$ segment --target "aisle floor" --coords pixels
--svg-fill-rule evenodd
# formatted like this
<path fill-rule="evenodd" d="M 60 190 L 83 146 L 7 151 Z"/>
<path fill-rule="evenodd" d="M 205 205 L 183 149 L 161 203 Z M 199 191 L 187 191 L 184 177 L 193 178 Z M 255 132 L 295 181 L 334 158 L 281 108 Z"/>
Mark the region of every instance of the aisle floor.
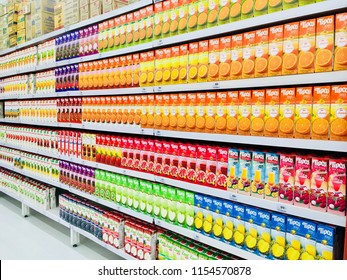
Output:
<path fill-rule="evenodd" d="M 70 244 L 70 238 L 69 229 L 31 209 L 30 208 L 31 215 L 27 218 L 21 217 L 21 204 L 17 201 L 6 195 L 0 192 L 0 259 L 6 260 L 84 260 L 88 259 L 93 260 L 121 259 L 120 257 L 102 247 L 90 240 L 81 236 L 81 243 L 77 248 L 73 248 Z"/>

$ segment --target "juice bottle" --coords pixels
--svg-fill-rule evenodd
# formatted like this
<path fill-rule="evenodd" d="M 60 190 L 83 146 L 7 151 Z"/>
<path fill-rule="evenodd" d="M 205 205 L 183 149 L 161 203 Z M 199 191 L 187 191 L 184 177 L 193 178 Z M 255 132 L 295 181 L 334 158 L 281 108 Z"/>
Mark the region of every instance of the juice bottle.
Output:
<path fill-rule="evenodd" d="M 206 107 L 205 131 L 207 133 L 215 133 L 216 115 L 217 98 L 215 92 L 209 92 L 207 93 L 206 94 L 206 104 L 205 102 Z"/>
<path fill-rule="evenodd" d="M 197 94 L 195 93 L 187 93 L 187 112 L 186 127 L 186 131 L 195 131 L 196 127 L 197 109 L 196 111 L 197 98 Z"/>
<path fill-rule="evenodd" d="M 196 96 L 196 110 L 197 114 L 196 119 L 196 131 L 199 132 L 203 132 L 205 131 L 206 121 L 206 116 L 207 112 L 206 110 L 207 106 L 206 105 L 207 101 L 207 97 L 206 93 L 197 93 Z"/>
<path fill-rule="evenodd" d="M 153 29 L 155 28 L 154 25 L 154 5 L 150 5 L 146 7 L 146 16 L 145 20 L 146 24 L 146 41 L 148 42 L 152 41 L 152 39 L 154 35 Z"/>
<path fill-rule="evenodd" d="M 169 83 L 172 84 L 178 84 L 179 82 L 179 76 L 180 58 L 180 50 L 179 46 L 175 46 L 171 48 L 171 56 L 170 61 L 171 67 L 171 71 L 170 75 L 171 79 Z"/>
<path fill-rule="evenodd" d="M 227 189 L 228 169 L 228 155 L 229 151 L 228 148 L 226 148 L 218 147 L 217 154 L 217 163 L 216 182 L 216 187 L 226 190 Z"/>
<path fill-rule="evenodd" d="M 232 241 L 232 245 L 237 247 L 238 248 L 243 248 L 243 245 L 245 241 L 245 206 L 244 206 L 240 204 L 234 204 L 234 209 L 233 213 L 234 221 L 234 232 Z"/>
<path fill-rule="evenodd" d="M 219 0 L 208 0 L 208 11 L 207 26 L 210 27 L 215 26 L 218 24 L 219 14 Z M 224 20 L 226 19 L 224 18 L 223 18 Z"/>
<path fill-rule="evenodd" d="M 170 35 L 170 31 L 171 15 L 171 2 L 170 0 L 166 0 L 161 3 L 163 3 L 162 22 L 162 37 L 169 37 Z"/>
<path fill-rule="evenodd" d="M 223 1 L 225 0 L 219 0 L 218 3 L 219 7 L 218 11 L 218 20 L 217 24 L 220 25 L 224 24 L 229 22 L 231 13 L 230 14 L 231 2 L 230 0 Z"/>
<path fill-rule="evenodd" d="M 242 0 L 241 14 L 241 18 L 242 20 L 245 19 L 250 18 L 254 16 L 254 0 Z"/>
<path fill-rule="evenodd" d="M 163 56 L 163 83 L 166 84 L 166 85 L 171 83 L 171 48 L 166 48 L 162 51 L 164 51 Z"/>
<path fill-rule="evenodd" d="M 258 211 L 257 209 L 252 207 L 246 206 L 245 209 L 245 216 L 244 214 L 245 222 L 245 237 L 244 250 L 249 251 L 247 252 L 255 253 L 257 249 L 258 237 L 258 232 L 256 223 L 257 219 Z"/>
<path fill-rule="evenodd" d="M 255 0 L 254 7 L 254 16 L 258 16 L 263 15 L 268 13 L 268 5 L 270 5 L 266 2 L 259 0 Z"/>
<path fill-rule="evenodd" d="M 199 42 L 189 43 L 189 61 L 188 65 L 189 67 L 188 82 L 190 83 L 194 83 L 198 81 L 199 71 L 198 72 L 199 62 Z M 207 74 L 207 70 L 206 68 L 206 72 Z"/>
<path fill-rule="evenodd" d="M 207 27 L 209 10 L 209 0 L 202 0 L 197 2 L 197 12 L 198 16 L 197 21 L 198 26 L 196 27 L 199 29 L 203 29 Z"/>
<path fill-rule="evenodd" d="M 226 91 L 227 97 L 227 105 L 226 126 L 226 130 L 228 134 L 237 134 L 238 130 L 238 125 L 239 105 L 239 92 L 237 91 L 228 91 L 227 93 Z M 216 122 L 216 126 L 217 128 L 217 124 Z"/>
<path fill-rule="evenodd" d="M 179 102 L 178 98 L 178 94 L 170 94 L 169 96 L 170 100 L 169 101 L 170 105 L 169 114 L 169 125 L 168 129 L 171 130 L 175 130 L 177 129 L 178 115 L 178 106 Z"/>
<path fill-rule="evenodd" d="M 155 85 L 161 85 L 163 82 L 163 68 L 164 62 L 163 64 L 164 49 L 157 49 L 159 50 L 155 50 L 155 60 L 156 58 L 155 65 Z"/>
<path fill-rule="evenodd" d="M 187 94 L 185 93 L 182 93 L 178 94 L 178 109 L 177 126 L 178 130 L 183 131 L 187 130 L 186 129 L 187 121 L 187 105 L 188 103 L 187 98 Z"/>
<path fill-rule="evenodd" d="M 251 135 L 254 136 L 263 136 L 264 130 L 264 119 L 265 99 L 265 90 L 253 90 L 252 93 L 252 104 L 251 125 Z"/>
<path fill-rule="evenodd" d="M 194 31 L 197 30 L 198 22 L 198 2 L 193 0 L 193 1 L 190 2 L 188 9 L 188 32 Z"/>
<path fill-rule="evenodd" d="M 271 216 L 271 231 L 270 229 L 271 240 L 273 240 L 270 251 L 270 259 L 284 259 L 286 243 L 286 216 L 284 215 L 279 214 L 275 213 L 272 213 Z"/>

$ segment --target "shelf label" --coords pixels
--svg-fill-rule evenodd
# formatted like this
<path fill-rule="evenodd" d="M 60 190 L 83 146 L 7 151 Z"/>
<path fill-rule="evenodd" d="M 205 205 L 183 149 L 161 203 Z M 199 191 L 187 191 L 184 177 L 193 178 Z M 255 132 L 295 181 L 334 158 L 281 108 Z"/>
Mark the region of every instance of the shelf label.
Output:
<path fill-rule="evenodd" d="M 236 194 L 230 194 L 230 200 L 234 201 L 238 201 L 238 198 Z"/>
<path fill-rule="evenodd" d="M 214 88 L 212 89 L 219 89 L 220 87 L 220 83 L 218 82 L 214 82 L 212 87 Z"/>
<path fill-rule="evenodd" d="M 277 205 L 277 210 L 281 212 L 286 213 L 287 211 L 287 209 L 285 205 Z"/>
<path fill-rule="evenodd" d="M 157 43 L 158 47 L 159 46 L 163 45 L 163 40 L 161 39 L 159 39 Z"/>
<path fill-rule="evenodd" d="M 147 93 L 147 88 L 142 88 L 142 93 Z"/>
<path fill-rule="evenodd" d="M 155 136 L 161 136 L 161 131 L 160 130 L 156 130 L 155 132 Z"/>
<path fill-rule="evenodd" d="M 161 226 L 161 221 L 159 220 L 155 220 L 155 224 L 159 226 Z"/>
<path fill-rule="evenodd" d="M 142 128 L 140 131 L 140 134 L 144 134 L 145 132 L 144 128 L 143 130 Z"/>
<path fill-rule="evenodd" d="M 161 88 L 160 86 L 156 88 L 157 93 L 158 92 L 162 92 L 162 86 Z"/>
<path fill-rule="evenodd" d="M 127 175 L 127 171 L 124 169 L 123 168 L 121 173 L 124 175 Z"/>
<path fill-rule="evenodd" d="M 156 181 L 160 183 L 165 184 L 165 178 L 161 177 L 156 177 Z"/>
<path fill-rule="evenodd" d="M 193 239 L 197 241 L 200 241 L 200 235 L 196 234 L 194 234 Z"/>

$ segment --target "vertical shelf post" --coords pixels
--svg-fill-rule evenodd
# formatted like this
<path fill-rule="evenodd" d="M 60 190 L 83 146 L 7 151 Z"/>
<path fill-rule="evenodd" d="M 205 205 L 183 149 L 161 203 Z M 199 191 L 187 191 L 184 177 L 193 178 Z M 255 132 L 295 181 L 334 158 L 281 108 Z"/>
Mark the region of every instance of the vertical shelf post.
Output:
<path fill-rule="evenodd" d="M 76 232 L 71 226 L 70 231 L 70 243 L 73 247 L 77 247 L 77 246 L 80 242 L 80 236 L 78 232 Z"/>
<path fill-rule="evenodd" d="M 26 218 L 30 215 L 30 208 L 22 202 L 21 204 L 22 208 L 21 206 L 22 210 L 22 216 Z"/>

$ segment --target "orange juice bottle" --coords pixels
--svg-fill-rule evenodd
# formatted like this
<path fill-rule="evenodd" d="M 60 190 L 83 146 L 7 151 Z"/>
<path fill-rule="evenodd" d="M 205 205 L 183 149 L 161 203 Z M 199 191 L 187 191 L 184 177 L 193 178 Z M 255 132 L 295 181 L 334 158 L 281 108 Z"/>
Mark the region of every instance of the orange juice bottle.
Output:
<path fill-rule="evenodd" d="M 154 124 L 154 128 L 157 129 L 162 129 L 163 123 L 163 108 L 164 104 L 163 95 L 159 94 L 155 95 L 155 107 Z"/>
<path fill-rule="evenodd" d="M 140 10 L 136 10 L 138 11 L 134 11 L 133 16 L 133 44 L 135 45 L 139 43 L 140 39 L 140 25 L 141 15 Z"/>
<path fill-rule="evenodd" d="M 154 51 L 149 51 L 148 54 L 148 62 L 147 60 L 148 66 L 148 76 L 147 83 L 148 81 L 148 86 L 153 86 L 154 84 L 154 80 L 155 62 Z"/>
<path fill-rule="evenodd" d="M 283 25 L 279 25 L 279 26 L 270 27 L 269 30 L 269 45 L 268 72 L 268 76 L 278 76 L 282 74 L 282 54 L 283 48 L 282 43 L 283 45 Z"/>
<path fill-rule="evenodd" d="M 163 83 L 166 84 L 166 85 L 171 83 L 171 48 L 165 48 L 163 51 Z"/>
<path fill-rule="evenodd" d="M 239 99 L 238 120 L 238 134 L 241 135 L 250 135 L 251 123 L 252 101 L 251 90 L 243 90 L 239 91 Z"/>
<path fill-rule="evenodd" d="M 333 85 L 331 88 L 331 106 L 330 129 L 330 140 L 337 141 L 347 141 L 347 113 L 346 115 L 347 109 L 347 85 L 346 84 L 342 85 Z"/>
<path fill-rule="evenodd" d="M 196 127 L 195 131 L 198 132 L 205 132 L 206 120 L 206 113 L 207 115 L 206 109 L 207 97 L 206 93 L 197 93 L 196 96 Z"/>
<path fill-rule="evenodd" d="M 314 71 L 315 46 L 316 38 L 316 19 L 300 21 L 299 34 L 299 49 L 298 72 L 300 74 L 309 73 L 313 73 Z"/>
<path fill-rule="evenodd" d="M 197 110 L 197 94 L 195 93 L 187 93 L 187 116 L 186 131 L 193 132 L 191 131 L 195 131 L 196 127 Z"/>
<path fill-rule="evenodd" d="M 207 22 L 208 27 L 216 26 L 218 24 L 219 14 L 219 0 L 208 0 L 208 24 Z"/>
<path fill-rule="evenodd" d="M 180 0 L 171 0 L 171 5 L 170 3 L 171 8 L 170 13 L 170 36 L 174 36 L 174 35 L 178 34 L 178 15 L 179 9 L 178 9 L 180 2 Z"/>
<path fill-rule="evenodd" d="M 295 105 L 295 88 L 281 88 L 280 93 L 280 104 L 279 127 L 279 137 L 282 138 L 293 138 L 294 127 Z"/>
<path fill-rule="evenodd" d="M 182 93 L 178 94 L 178 108 L 177 125 L 177 129 L 181 131 L 186 131 L 187 121 L 187 106 L 188 102 L 187 95 L 186 93 Z"/>
<path fill-rule="evenodd" d="M 163 82 L 163 65 L 164 49 L 158 49 L 156 50 L 155 51 L 155 85 L 161 85 Z"/>
<path fill-rule="evenodd" d="M 219 61 L 220 39 L 218 38 L 214 39 L 210 39 L 209 42 L 209 58 L 208 65 L 209 63 L 208 72 L 208 81 L 218 81 L 219 79 Z"/>
<path fill-rule="evenodd" d="M 192 42 L 194 43 L 189 43 L 189 61 L 188 82 L 191 83 L 196 83 L 198 80 L 198 76 L 199 56 L 199 43 L 197 42 Z"/>
<path fill-rule="evenodd" d="M 121 17 L 120 15 L 120 25 L 119 32 L 120 40 L 120 44 L 119 44 L 121 48 L 126 46 L 127 39 L 127 35 L 126 33 L 127 29 L 126 23 L 127 25 L 127 17 L 126 15 L 122 15 Z"/>
<path fill-rule="evenodd" d="M 139 35 L 139 41 L 140 43 L 144 43 L 146 40 L 146 34 L 147 30 L 146 23 L 147 12 L 146 8 L 143 8 L 139 10 L 140 16 L 139 15 L 138 25 L 139 31 L 138 29 Z"/>
<path fill-rule="evenodd" d="M 231 1 L 229 0 L 219 0 L 218 2 L 219 8 L 218 19 L 218 23 L 216 24 L 221 25 L 229 22 L 230 16 L 230 9 Z"/>
<path fill-rule="evenodd" d="M 158 2 L 154 4 L 154 39 L 159 39 L 162 37 L 163 19 L 163 2 Z"/>
<path fill-rule="evenodd" d="M 224 37 L 220 38 L 220 42 L 219 47 L 220 45 L 219 60 L 219 80 L 229 80 L 230 78 L 230 67 L 231 61 L 230 63 L 231 57 L 231 36 L 226 36 L 228 37 Z"/>
<path fill-rule="evenodd" d="M 227 122 L 227 92 L 217 92 L 216 95 L 216 126 L 216 133 L 221 134 L 226 134 Z"/>
<path fill-rule="evenodd" d="M 208 79 L 208 72 L 209 52 L 209 40 L 199 41 L 198 65 L 199 63 L 198 70 L 198 82 L 206 82 Z"/>
<path fill-rule="evenodd" d="M 154 122 L 155 104 L 155 95 L 153 94 L 149 94 L 151 95 L 147 95 L 148 104 L 147 107 L 147 127 L 149 128 L 153 128 L 154 126 Z"/>
<path fill-rule="evenodd" d="M 190 0 L 179 0 L 178 13 L 178 33 L 181 34 L 185 33 L 187 32 L 188 16 L 188 11 Z"/>
<path fill-rule="evenodd" d="M 231 79 L 241 79 L 242 77 L 242 70 L 243 40 L 243 34 L 239 34 L 237 35 L 233 35 L 231 38 L 232 43 L 231 50 Z"/>
<path fill-rule="evenodd" d="M 258 16 L 266 14 L 268 14 L 268 1 L 259 0 L 255 0 L 254 7 L 254 16 Z"/>
<path fill-rule="evenodd" d="M 217 103 L 217 97 L 216 92 L 209 92 L 207 93 L 206 94 L 206 113 L 205 128 L 205 132 L 210 133 L 215 133 L 216 119 L 217 109 L 216 111 Z"/>
<path fill-rule="evenodd" d="M 311 139 L 311 126 L 312 104 L 312 87 L 297 87 L 296 92 L 295 122 L 295 126 L 294 137 L 296 138 Z"/>
<path fill-rule="evenodd" d="M 143 87 L 147 85 L 148 75 L 148 68 L 147 64 L 148 54 L 147 52 L 142 52 L 144 53 L 140 53 L 140 79 L 139 84 L 140 82 L 140 87 Z"/>
<path fill-rule="evenodd" d="M 187 76 L 188 68 L 189 55 L 188 44 L 184 44 L 179 46 L 180 51 L 179 56 L 179 83 L 187 83 L 187 79 L 188 75 Z"/>
<path fill-rule="evenodd" d="M 188 8 L 188 32 L 189 32 L 197 30 L 198 22 L 198 1 L 194 0 L 192 0 L 189 5 Z"/>
<path fill-rule="evenodd" d="M 166 0 L 162 2 L 163 4 L 163 15 L 162 20 L 163 18 L 162 27 L 162 37 L 168 37 L 170 36 L 170 32 L 171 14 L 171 2 L 170 0 Z"/>
<path fill-rule="evenodd" d="M 312 139 L 325 140 L 329 140 L 329 134 L 330 112 L 330 86 L 315 86 L 313 92 L 313 96 L 312 119 Z"/>
<path fill-rule="evenodd" d="M 265 99 L 265 90 L 261 89 L 262 90 L 253 90 L 252 93 L 252 103 L 251 124 L 251 135 L 254 136 L 263 136 L 264 130 L 264 119 Z"/>
<path fill-rule="evenodd" d="M 282 11 L 283 7 L 283 0 L 270 0 L 268 4 L 268 12 L 269 14 L 275 12 Z"/>
<path fill-rule="evenodd" d="M 148 42 L 152 41 L 153 36 L 154 22 L 154 5 L 150 5 L 146 7 L 146 20 L 145 18 L 146 26 L 146 41 Z"/>
<path fill-rule="evenodd" d="M 142 106 L 141 109 L 141 113 L 140 122 L 141 128 L 146 128 L 148 123 L 148 117 L 147 119 L 148 109 L 148 96 L 146 95 L 141 95 L 141 102 Z"/>
<path fill-rule="evenodd" d="M 245 79 L 250 78 L 254 78 L 254 73 L 255 49 L 255 31 L 250 31 L 252 32 L 245 32 L 243 35 L 243 51 L 242 58 L 243 56 L 242 67 L 242 78 Z"/>
<path fill-rule="evenodd" d="M 293 0 L 291 1 L 283 0 L 283 10 L 285 10 L 297 7 L 299 6 L 299 0 Z"/>
<path fill-rule="evenodd" d="M 299 22 L 292 22 L 294 23 L 289 23 L 284 25 L 283 38 L 283 56 L 282 75 L 286 75 L 297 74 L 298 63 L 298 49 L 299 37 L 298 39 L 299 31 Z"/>
<path fill-rule="evenodd" d="M 178 118 L 178 105 L 179 103 L 178 94 L 174 94 L 172 93 L 169 95 L 170 99 L 170 103 L 169 122 L 169 130 L 177 130 Z"/>
<path fill-rule="evenodd" d="M 347 52 L 347 12 L 344 13 L 336 14 L 335 19 L 336 19 L 335 26 L 335 43 L 334 64 L 334 71 L 341 70 L 346 70 L 347 68 L 347 58 L 346 60 Z"/>
<path fill-rule="evenodd" d="M 132 57 L 133 65 L 133 85 L 134 87 L 138 87 L 139 85 L 139 81 L 140 63 L 140 54 L 138 53 L 134 54 L 133 55 L 133 59 Z"/>
<path fill-rule="evenodd" d="M 170 72 L 171 79 L 170 83 L 173 84 L 178 84 L 179 82 L 179 74 L 180 60 L 179 56 L 180 52 L 180 50 L 179 46 L 175 46 L 171 48 L 171 56 L 170 60 L 171 66 L 171 74 Z"/>
<path fill-rule="evenodd" d="M 315 72 L 323 72 L 332 71 L 332 60 L 334 44 L 334 15 L 323 17 L 317 19 L 316 45 L 315 68 Z"/>
<path fill-rule="evenodd" d="M 264 28 L 256 31 L 255 40 L 255 45 L 256 43 L 255 50 L 255 77 L 267 77 L 268 75 L 268 40 L 269 30 L 268 28 Z"/>
<path fill-rule="evenodd" d="M 116 49 L 120 47 L 120 32 L 121 26 L 120 21 L 120 17 L 116 17 L 115 19 L 114 17 L 114 49 Z"/>
<path fill-rule="evenodd" d="M 226 102 L 227 106 L 226 125 L 226 130 L 227 134 L 237 134 L 238 130 L 238 124 L 239 104 L 239 92 L 237 91 L 228 91 L 227 94 L 227 98 Z"/>
<path fill-rule="evenodd" d="M 241 12 L 242 4 L 242 0 L 238 0 L 234 1 L 230 0 L 230 22 L 234 22 L 240 20 L 241 18 Z"/>
<path fill-rule="evenodd" d="M 280 90 L 278 89 L 267 89 L 266 91 L 265 112 L 265 119 L 264 136 L 271 137 L 278 137 L 279 133 L 278 131 L 279 123 L 279 118 L 280 108 L 279 104 L 280 98 Z"/>
<path fill-rule="evenodd" d="M 254 1 L 256 0 L 242 0 L 241 13 L 241 19 L 245 19 L 250 18 L 254 16 Z"/>

